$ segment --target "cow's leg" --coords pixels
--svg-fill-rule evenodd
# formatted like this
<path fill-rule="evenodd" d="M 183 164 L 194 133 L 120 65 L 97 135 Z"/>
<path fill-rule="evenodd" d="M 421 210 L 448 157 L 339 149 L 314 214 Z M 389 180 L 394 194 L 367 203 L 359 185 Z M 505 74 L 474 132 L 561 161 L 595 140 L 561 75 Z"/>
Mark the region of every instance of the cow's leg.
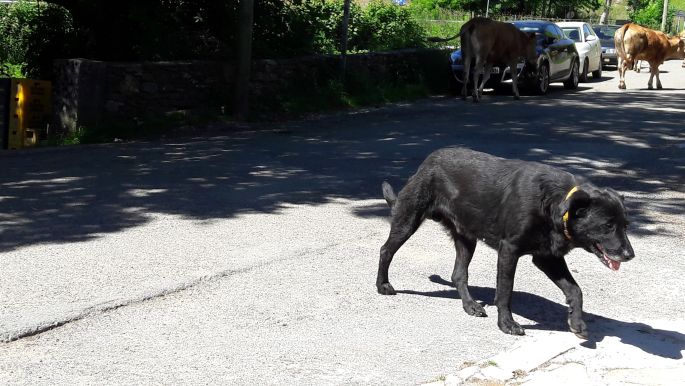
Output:
<path fill-rule="evenodd" d="M 470 79 L 471 71 L 471 61 L 472 59 L 470 54 L 466 53 L 463 57 L 464 68 L 463 73 L 462 97 L 463 100 L 466 100 L 468 87 L 468 83 Z M 462 51 L 465 52 L 466 50 Z"/>
<path fill-rule="evenodd" d="M 624 60 L 619 56 L 618 59 L 618 63 L 617 67 L 619 78 L 619 83 L 618 87 L 619 89 L 623 89 L 625 85 L 624 81 L 623 80 L 623 73 L 622 69 Z"/>
<path fill-rule="evenodd" d="M 482 80 L 479 87 L 479 100 L 481 96 L 482 97 L 483 92 L 485 83 L 489 80 L 493 65 L 487 62 L 484 66 L 483 75 Z"/>
<path fill-rule="evenodd" d="M 618 70 L 619 74 L 619 83 L 618 88 L 621 89 L 626 89 L 625 80 L 625 69 L 629 67 L 628 66 L 627 60 L 619 56 Z"/>
<path fill-rule="evenodd" d="M 514 99 L 519 100 L 520 98 L 518 87 L 518 70 L 516 66 L 518 62 L 514 61 L 511 63 L 509 63 L 509 66 L 512 79 L 512 90 L 514 95 Z"/>
<path fill-rule="evenodd" d="M 651 84 L 651 76 L 655 76 L 656 78 L 656 86 L 659 90 L 663 88 L 661 82 L 660 83 L 659 70 L 659 64 L 653 62 L 649 62 L 651 75 L 650 76 L 650 86 Z"/>
<path fill-rule="evenodd" d="M 480 77 L 480 74 L 483 73 L 483 63 L 482 58 L 476 57 L 473 78 L 473 89 L 472 93 L 473 97 L 473 102 L 479 102 L 480 97 L 479 92 L 479 86 L 478 82 Z"/>

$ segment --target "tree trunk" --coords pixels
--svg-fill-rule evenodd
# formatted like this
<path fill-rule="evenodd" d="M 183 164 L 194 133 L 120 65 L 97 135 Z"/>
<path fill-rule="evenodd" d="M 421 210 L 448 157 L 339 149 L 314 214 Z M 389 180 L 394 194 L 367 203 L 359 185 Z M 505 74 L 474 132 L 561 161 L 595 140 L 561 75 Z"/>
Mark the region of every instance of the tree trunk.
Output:
<path fill-rule="evenodd" d="M 605 0 L 604 10 L 603 11 L 600 17 L 599 23 L 602 24 L 608 24 L 609 18 L 609 14 L 612 1 L 613 0 Z"/>
<path fill-rule="evenodd" d="M 234 112 L 236 121 L 244 121 L 247 119 L 249 110 L 249 81 L 251 69 L 252 55 L 252 40 L 254 7 L 254 0 L 241 0 L 240 7 L 238 53 L 238 64 L 236 74 L 236 79 L 234 105 Z"/>
<path fill-rule="evenodd" d="M 661 27 L 661 31 L 665 32 L 667 19 L 668 9 L 668 0 L 664 0 L 663 5 L 662 18 Z"/>

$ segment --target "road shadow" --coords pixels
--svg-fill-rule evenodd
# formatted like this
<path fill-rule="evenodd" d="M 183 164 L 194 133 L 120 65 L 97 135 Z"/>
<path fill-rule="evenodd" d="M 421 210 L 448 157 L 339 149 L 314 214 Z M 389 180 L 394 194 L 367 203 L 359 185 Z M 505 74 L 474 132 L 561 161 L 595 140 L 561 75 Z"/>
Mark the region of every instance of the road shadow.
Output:
<path fill-rule="evenodd" d="M 685 142 L 682 119 L 685 95 L 671 94 L 655 103 L 655 94 L 630 93 L 568 93 L 556 91 L 545 97 L 524 96 L 519 102 L 507 96 L 487 96 L 478 105 L 455 98 L 437 98 L 411 103 L 318 116 L 298 121 L 260 125 L 257 131 L 228 132 L 224 135 L 145 142 L 0 153 L 0 252 L 40 243 L 64 243 L 84 241 L 145 224 L 155 214 L 179 216 L 199 221 L 232 218 L 247 213 L 277 213 L 294 204 L 321 205 L 338 199 L 361 200 L 382 198 L 380 184 L 386 179 L 398 190 L 430 152 L 445 146 L 463 146 L 505 157 L 544 162 L 590 178 L 595 184 L 612 187 L 627 194 L 633 235 L 667 234 L 669 216 L 682 216 L 685 210 L 677 198 L 654 194 L 670 190 L 684 192 L 685 150 L 675 145 Z M 360 218 L 388 216 L 383 206 L 356 210 Z"/>
<path fill-rule="evenodd" d="M 618 337 L 623 344 L 634 346 L 647 353 L 668 359 L 682 359 L 685 348 L 685 334 L 680 332 L 653 328 L 645 323 L 626 322 L 590 313 L 584 312 L 584 319 L 587 324 L 590 334 L 589 339 L 582 343 L 582 346 L 593 349 L 606 337 Z M 569 331 L 566 323 L 568 307 L 537 295 L 519 291 L 514 291 L 512 303 L 512 312 L 536 323 L 532 325 L 521 324 L 526 329 L 534 330 Z M 428 279 L 434 283 L 451 287 L 447 290 L 429 291 L 396 290 L 398 294 L 403 294 L 454 299 L 460 299 L 459 294 L 450 282 L 437 275 L 432 275 Z M 491 306 L 494 302 L 495 288 L 469 286 L 470 293 L 475 300 Z M 495 318 L 497 315 L 488 315 Z"/>

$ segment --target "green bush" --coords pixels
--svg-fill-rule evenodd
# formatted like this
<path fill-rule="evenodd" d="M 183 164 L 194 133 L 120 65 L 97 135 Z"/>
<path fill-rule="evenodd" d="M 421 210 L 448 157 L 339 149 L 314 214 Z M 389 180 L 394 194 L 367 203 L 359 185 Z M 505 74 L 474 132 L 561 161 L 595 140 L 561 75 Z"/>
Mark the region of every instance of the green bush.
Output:
<path fill-rule="evenodd" d="M 19 78 L 26 77 L 22 71 L 22 65 L 20 64 L 4 63 L 0 63 L 0 78 Z"/>
<path fill-rule="evenodd" d="M 272 12 L 269 24 L 274 25 L 271 29 L 260 32 L 259 38 L 255 38 L 256 50 L 261 56 L 284 57 L 315 53 L 324 54 L 340 54 L 341 44 L 344 0 L 307 0 L 306 1 L 289 3 L 278 12 Z M 373 0 L 364 7 L 352 2 L 348 30 L 348 52 L 381 51 L 405 48 L 417 48 L 425 46 L 425 31 L 415 20 L 407 7 L 402 7 L 385 0 Z"/>
<path fill-rule="evenodd" d="M 356 21 L 356 25 L 359 30 L 358 34 L 353 41 L 358 50 L 381 51 L 405 48 L 418 48 L 426 46 L 426 32 L 413 18 L 408 8 L 399 6 L 384 0 L 372 0 L 363 10 L 360 20 Z"/>
<path fill-rule="evenodd" d="M 49 77 L 53 58 L 66 57 L 69 53 L 68 49 L 72 32 L 71 20 L 67 11 L 61 7 L 51 4 L 33 2 L 22 0 L 15 3 L 0 4 L 0 48 L 0 63 L 4 63 L 2 73 L 8 76 L 17 77 L 27 76 L 34 77 Z"/>
<path fill-rule="evenodd" d="M 290 57 L 311 54 L 335 54 L 340 52 L 341 42 L 344 2 L 340 0 L 308 0 L 299 2 L 289 2 L 280 9 L 273 8 L 270 12 L 265 12 L 262 22 L 266 21 L 273 27 L 257 31 L 254 41 L 256 55 L 260 57 Z M 361 6 L 352 2 L 350 10 L 350 21 L 348 29 L 348 41 L 353 42 L 357 36 L 362 13 Z"/>

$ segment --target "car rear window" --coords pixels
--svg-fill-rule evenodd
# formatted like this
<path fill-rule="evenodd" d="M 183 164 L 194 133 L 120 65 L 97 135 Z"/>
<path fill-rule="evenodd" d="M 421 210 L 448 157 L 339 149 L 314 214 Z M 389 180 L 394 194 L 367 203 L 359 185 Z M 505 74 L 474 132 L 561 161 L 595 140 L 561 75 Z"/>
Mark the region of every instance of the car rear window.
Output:
<path fill-rule="evenodd" d="M 564 33 L 567 37 L 575 42 L 581 42 L 581 37 L 579 28 L 575 27 L 562 27 L 562 29 Z"/>
<path fill-rule="evenodd" d="M 615 31 L 619 28 L 615 28 L 603 26 L 592 26 L 595 31 L 595 32 L 600 39 L 613 39 L 613 38 Z"/>

